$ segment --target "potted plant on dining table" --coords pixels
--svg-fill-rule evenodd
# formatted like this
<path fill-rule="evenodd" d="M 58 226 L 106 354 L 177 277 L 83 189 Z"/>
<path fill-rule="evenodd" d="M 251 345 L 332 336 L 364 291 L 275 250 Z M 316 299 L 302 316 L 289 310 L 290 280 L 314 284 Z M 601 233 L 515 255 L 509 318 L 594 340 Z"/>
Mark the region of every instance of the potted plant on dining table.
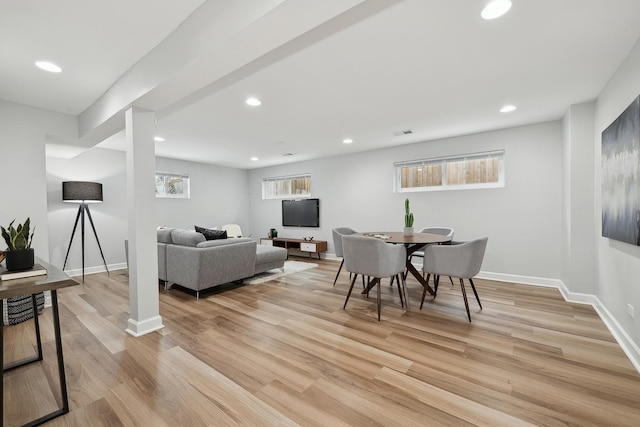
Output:
<path fill-rule="evenodd" d="M 410 212 L 410 203 L 408 197 L 405 201 L 405 220 L 404 235 L 407 236 L 412 236 L 414 233 L 413 227 L 414 217 L 412 212 Z"/>

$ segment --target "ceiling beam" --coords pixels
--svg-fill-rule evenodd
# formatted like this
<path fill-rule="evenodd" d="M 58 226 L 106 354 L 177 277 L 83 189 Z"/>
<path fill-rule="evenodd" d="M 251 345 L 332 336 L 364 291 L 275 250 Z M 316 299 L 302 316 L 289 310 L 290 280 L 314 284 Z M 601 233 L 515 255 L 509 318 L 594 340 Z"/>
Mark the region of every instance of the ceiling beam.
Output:
<path fill-rule="evenodd" d="M 124 128 L 124 110 L 132 105 L 165 114 L 183 107 L 269 64 L 283 54 L 288 54 L 346 26 L 401 0 L 324 0 L 320 2 L 309 2 L 297 0 L 275 0 L 256 2 L 252 0 L 237 0 L 229 3 L 209 0 L 196 10 L 170 35 L 119 79 L 106 93 L 79 116 L 79 136 L 88 146 L 92 146 Z M 236 72 L 238 77 L 231 78 Z"/>

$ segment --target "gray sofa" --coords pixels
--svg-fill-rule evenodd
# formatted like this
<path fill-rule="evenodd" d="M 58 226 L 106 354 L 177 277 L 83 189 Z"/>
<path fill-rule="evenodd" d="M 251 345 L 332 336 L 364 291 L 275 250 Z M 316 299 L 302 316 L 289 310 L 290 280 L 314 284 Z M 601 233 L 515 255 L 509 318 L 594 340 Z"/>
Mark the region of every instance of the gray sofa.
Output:
<path fill-rule="evenodd" d="M 158 244 L 158 271 L 159 279 L 165 282 L 167 289 L 176 284 L 195 291 L 198 299 L 201 290 L 250 277 L 256 274 L 276 268 L 283 268 L 287 255 L 286 249 L 259 245 L 254 241 L 248 238 L 232 238 L 207 241 L 203 234 L 189 230 L 166 228 L 157 230 Z"/>

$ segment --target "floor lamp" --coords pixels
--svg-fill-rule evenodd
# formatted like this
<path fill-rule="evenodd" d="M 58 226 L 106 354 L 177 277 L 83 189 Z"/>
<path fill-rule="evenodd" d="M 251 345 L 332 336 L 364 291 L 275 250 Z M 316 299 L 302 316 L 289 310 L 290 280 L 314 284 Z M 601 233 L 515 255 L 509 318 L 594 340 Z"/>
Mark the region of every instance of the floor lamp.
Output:
<path fill-rule="evenodd" d="M 63 269 L 65 269 L 67 261 L 79 219 L 81 220 L 82 267 L 82 280 L 84 284 L 85 260 L 85 212 L 89 220 L 101 254 L 105 268 L 109 275 L 109 272 L 97 234 L 90 212 L 88 203 L 99 203 L 103 201 L 102 183 L 78 181 L 68 181 L 62 183 L 62 197 L 64 202 L 76 203 L 80 204 L 78 210 L 69 245 L 65 258 Z"/>

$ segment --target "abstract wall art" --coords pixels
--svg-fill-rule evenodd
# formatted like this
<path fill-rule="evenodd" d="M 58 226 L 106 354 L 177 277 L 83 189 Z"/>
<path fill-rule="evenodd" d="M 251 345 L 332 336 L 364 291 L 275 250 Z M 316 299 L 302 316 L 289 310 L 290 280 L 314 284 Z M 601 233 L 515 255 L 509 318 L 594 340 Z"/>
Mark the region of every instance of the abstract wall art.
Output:
<path fill-rule="evenodd" d="M 640 119 L 640 95 L 623 111 L 621 115 L 602 132 L 602 236 L 612 239 L 640 246 Z"/>

